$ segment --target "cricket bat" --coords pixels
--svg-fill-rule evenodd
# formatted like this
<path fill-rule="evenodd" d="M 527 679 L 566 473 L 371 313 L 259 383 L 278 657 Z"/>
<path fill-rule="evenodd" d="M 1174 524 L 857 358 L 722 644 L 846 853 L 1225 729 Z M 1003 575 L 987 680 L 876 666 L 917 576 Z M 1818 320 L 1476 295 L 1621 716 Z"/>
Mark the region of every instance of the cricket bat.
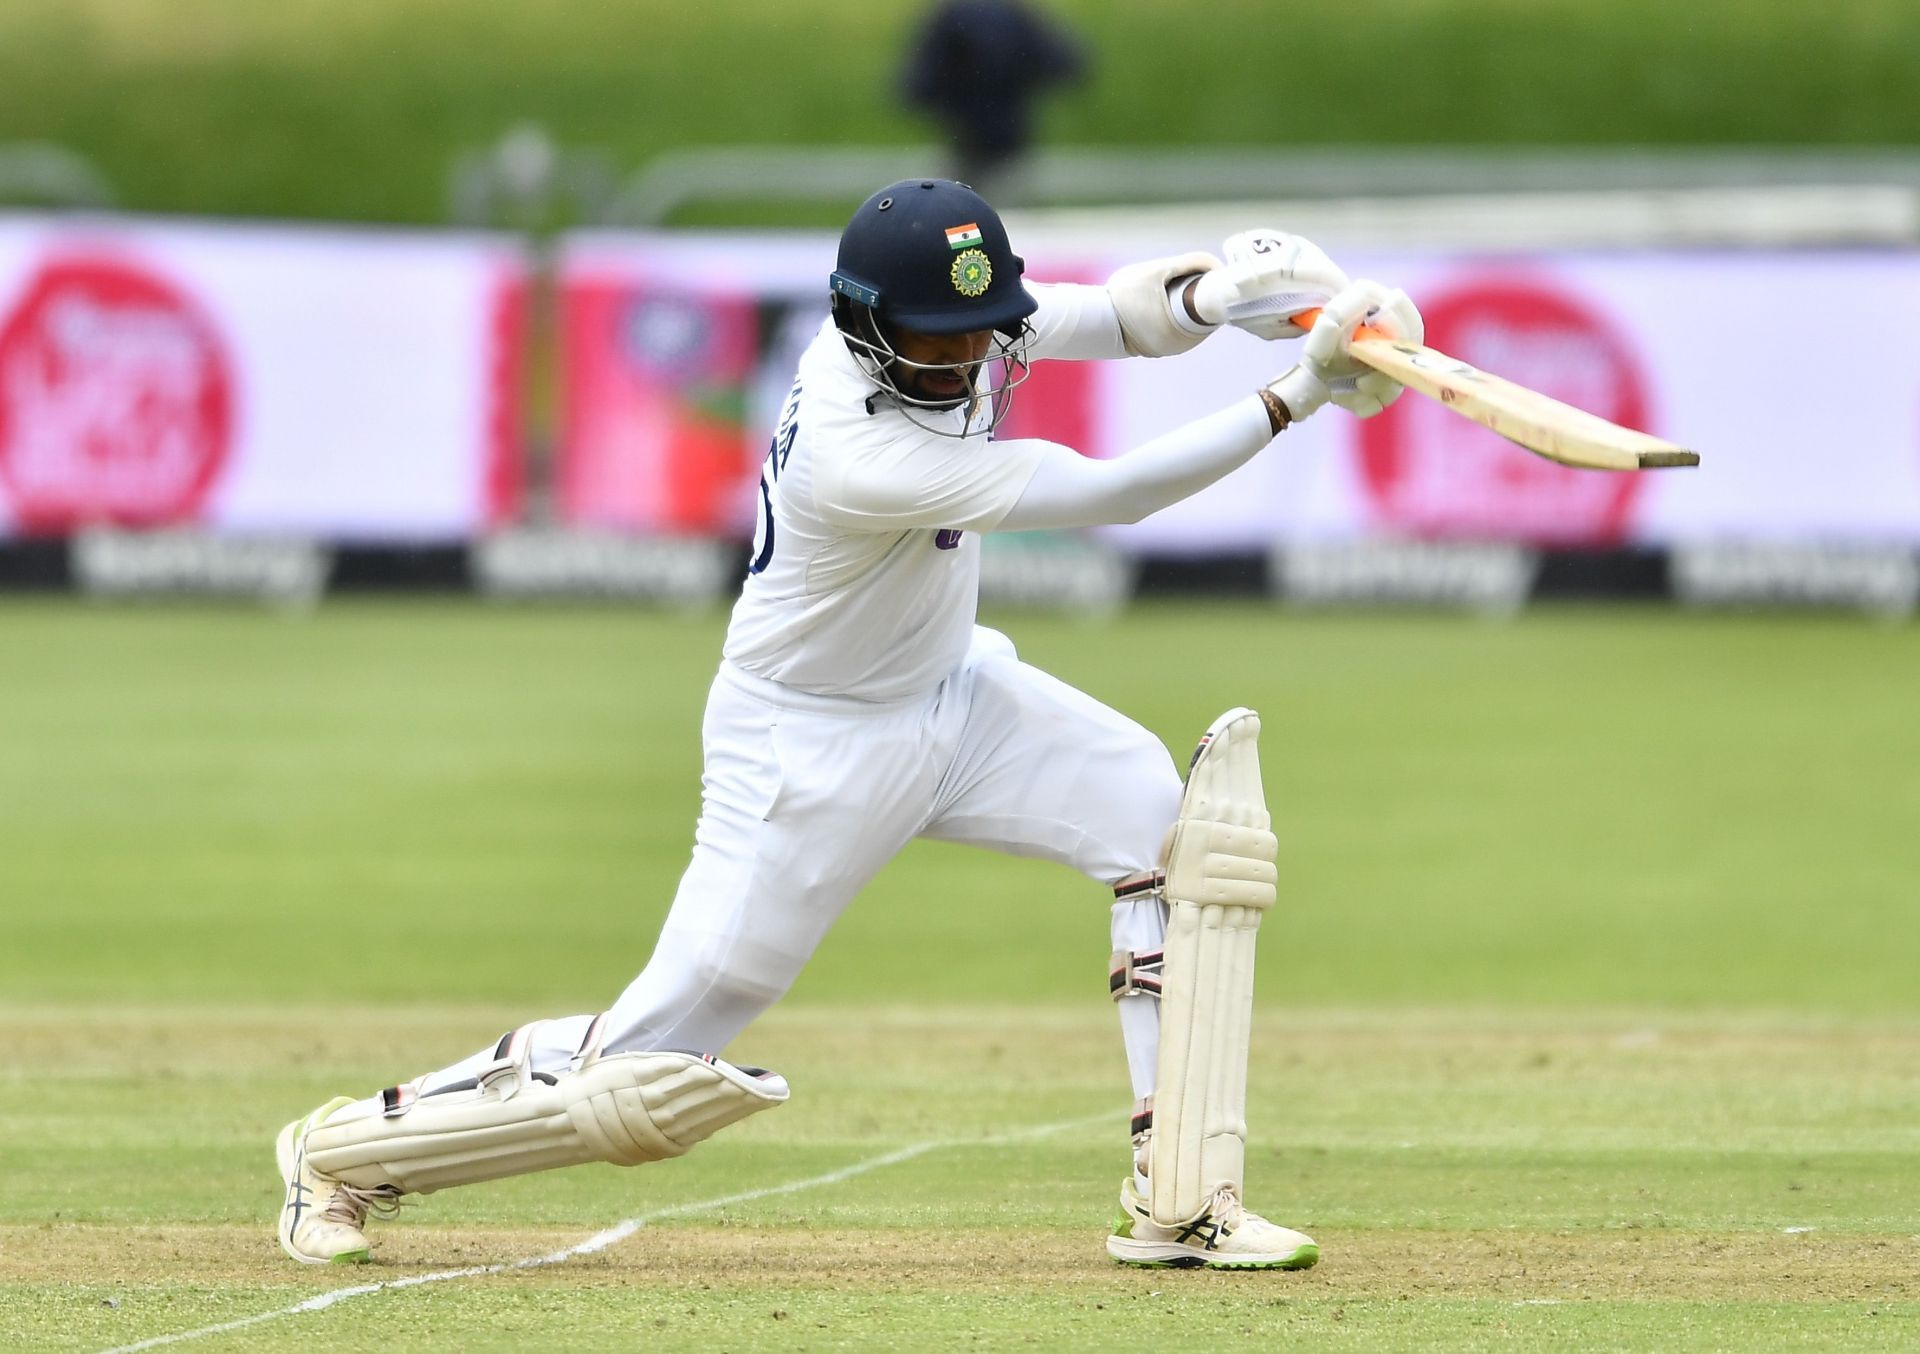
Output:
<path fill-rule="evenodd" d="M 1357 360 L 1536 454 L 1569 467 L 1606 470 L 1635 470 L 1698 466 L 1699 453 L 1614 423 L 1487 372 L 1430 347 L 1394 339 L 1364 325 L 1356 333 L 1348 350 Z M 1320 312 L 1313 308 L 1290 318 L 1303 329 L 1310 328 Z"/>

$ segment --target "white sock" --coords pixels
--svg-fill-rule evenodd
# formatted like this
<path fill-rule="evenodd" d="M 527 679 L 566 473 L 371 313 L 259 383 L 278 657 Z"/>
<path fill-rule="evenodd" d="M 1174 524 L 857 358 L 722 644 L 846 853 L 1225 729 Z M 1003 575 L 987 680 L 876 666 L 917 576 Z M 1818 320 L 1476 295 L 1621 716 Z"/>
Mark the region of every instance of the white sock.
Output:
<path fill-rule="evenodd" d="M 1144 1099 L 1152 1094 L 1156 1083 L 1160 1025 L 1158 997 L 1136 994 L 1116 1000 L 1135 1100 Z M 1113 950 L 1144 951 L 1157 950 L 1163 945 L 1166 931 L 1166 909 L 1156 897 L 1141 896 L 1114 903 L 1110 932 Z"/>

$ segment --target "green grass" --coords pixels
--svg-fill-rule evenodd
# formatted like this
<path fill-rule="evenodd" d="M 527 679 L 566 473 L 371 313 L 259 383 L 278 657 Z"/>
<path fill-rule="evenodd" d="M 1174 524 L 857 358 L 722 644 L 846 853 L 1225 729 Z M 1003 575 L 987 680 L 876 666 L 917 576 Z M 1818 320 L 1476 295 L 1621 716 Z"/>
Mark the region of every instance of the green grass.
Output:
<path fill-rule="evenodd" d="M 449 157 L 532 120 L 567 144 L 604 149 L 622 173 L 678 146 L 749 143 L 913 144 L 933 140 L 932 128 L 901 112 L 892 96 L 906 36 L 922 5 L 748 0 L 705 6 L 584 0 L 562 5 L 489 0 L 14 0 L 0 11 L 0 141 L 51 139 L 91 156 L 119 188 L 123 205 L 144 210 L 417 222 L 443 220 Z M 1055 142 L 1124 145 L 1357 143 L 1907 145 L 1920 116 L 1908 55 L 1920 45 L 1920 11 L 1900 0 L 1753 0 L 1698 7 L 1639 0 L 1364 0 L 1333 8 L 1228 0 L 1177 21 L 1159 0 L 1063 0 L 1048 7 L 1085 35 L 1094 56 L 1089 83 L 1048 107 L 1044 133 Z"/>
<path fill-rule="evenodd" d="M 1096 1347 L 1137 1340 L 1357 1349 L 1900 1349 L 1920 1342 L 1920 997 L 1916 992 L 1920 732 L 1908 714 L 1920 631 L 1817 618 L 1709 618 L 1631 609 L 1535 611 L 1506 626 L 1422 616 L 1293 616 L 1252 605 L 1147 605 L 1103 626 L 1002 616 L 1025 656 L 1142 719 L 1179 750 L 1228 704 L 1262 710 L 1268 791 L 1282 842 L 1282 901 L 1263 937 L 1249 1173 L 1254 1203 L 1321 1240 L 1322 1266 L 1292 1277 L 1132 1273 L 1100 1253 L 1123 1155 L 1124 1069 L 1103 986 L 1106 910 L 1100 889 L 1058 869 L 954 848 L 914 847 L 856 903 L 791 995 L 737 1049 L 791 1077 L 795 1100 L 662 1167 L 580 1170 L 437 1195 L 375 1235 L 381 1264 L 353 1274 L 291 1266 L 271 1244 L 273 1129 L 331 1093 L 363 1091 L 462 1055 L 523 1018 L 603 1006 L 644 960 L 689 845 L 697 798 L 697 718 L 723 623 L 615 609 L 538 611 L 443 603 L 330 604 L 306 619 L 191 606 L 135 609 L 11 602 L 0 615 L 0 1114 L 0 1348 L 90 1349 L 276 1312 L 331 1289 L 555 1252 L 617 1221 L 836 1172 L 904 1147 L 949 1144 L 832 1183 L 660 1219 L 607 1251 L 562 1265 L 381 1292 L 196 1341 L 194 1349 L 462 1347 L 798 1349 Z M 1056 1133 L 994 1145 L 984 1138 L 1053 1123 Z"/>
<path fill-rule="evenodd" d="M 1562 611 L 1494 627 L 1441 618 L 1293 619 L 1266 609 L 1177 606 L 1138 609 L 1118 630 L 1015 617 L 1007 626 L 1026 657 L 1133 715 L 1180 750 L 1223 708 L 1247 702 L 1265 715 L 1267 782 L 1283 844 L 1283 966 L 1267 967 L 1268 995 L 1304 1001 L 1718 1007 L 1871 1014 L 1920 1013 L 1912 881 L 1920 877 L 1920 727 L 1908 710 L 1920 631 L 1824 620 L 1698 619 L 1668 612 Z M 698 719 L 723 622 L 618 611 L 530 612 L 406 604 L 332 607 L 304 622 L 222 610 L 111 611 L 15 605 L 4 611 L 0 698 L 11 731 L 0 777 L 0 857 L 20 909 L 0 961 L 0 989 L 32 999 L 204 996 L 208 969 L 232 998 L 268 998 L 299 978 L 304 958 L 277 945 L 289 923 L 379 925 L 385 942 L 334 979 L 353 998 L 479 994 L 539 1003 L 611 994 L 644 957 L 686 857 L 698 801 Z M 986 995 L 1077 1001 L 1100 986 L 1102 891 L 1066 872 L 955 847 L 913 848 L 850 912 L 793 999 L 963 999 L 983 980 L 939 959 L 984 934 L 1024 937 L 996 959 Z M 537 949 L 567 956 L 564 966 L 525 962 Z"/>

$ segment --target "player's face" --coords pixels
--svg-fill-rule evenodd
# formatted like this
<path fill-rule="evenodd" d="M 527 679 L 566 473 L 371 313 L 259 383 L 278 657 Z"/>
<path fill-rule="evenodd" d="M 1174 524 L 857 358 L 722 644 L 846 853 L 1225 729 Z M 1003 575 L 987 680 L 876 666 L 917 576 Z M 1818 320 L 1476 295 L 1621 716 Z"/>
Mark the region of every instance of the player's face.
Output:
<path fill-rule="evenodd" d="M 929 335 L 901 329 L 891 336 L 894 350 L 905 361 L 893 363 L 892 379 L 904 396 L 936 405 L 957 405 L 973 395 L 973 383 L 979 367 L 992 349 L 993 330 L 947 335 Z"/>

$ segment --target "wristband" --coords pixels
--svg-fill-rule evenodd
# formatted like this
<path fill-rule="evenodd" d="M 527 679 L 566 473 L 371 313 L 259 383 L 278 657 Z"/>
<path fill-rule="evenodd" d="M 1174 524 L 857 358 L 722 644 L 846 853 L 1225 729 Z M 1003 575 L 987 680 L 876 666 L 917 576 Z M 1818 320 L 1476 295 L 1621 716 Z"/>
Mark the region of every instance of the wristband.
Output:
<path fill-rule="evenodd" d="M 1256 393 L 1265 407 L 1269 418 L 1272 435 L 1276 436 L 1290 425 L 1293 420 L 1291 412 L 1278 394 L 1270 387 L 1261 387 Z"/>
<path fill-rule="evenodd" d="M 1203 274 L 1192 274 L 1176 278 L 1167 285 L 1167 295 L 1170 314 L 1175 326 L 1188 334 L 1203 335 L 1211 334 L 1219 325 L 1197 318 L 1197 307 L 1193 307 L 1193 291 Z"/>
<path fill-rule="evenodd" d="M 1331 393 L 1326 383 L 1304 365 L 1296 365 L 1263 389 L 1271 392 L 1283 401 L 1290 415 L 1290 422 L 1298 422 L 1306 418 L 1327 402 Z"/>

